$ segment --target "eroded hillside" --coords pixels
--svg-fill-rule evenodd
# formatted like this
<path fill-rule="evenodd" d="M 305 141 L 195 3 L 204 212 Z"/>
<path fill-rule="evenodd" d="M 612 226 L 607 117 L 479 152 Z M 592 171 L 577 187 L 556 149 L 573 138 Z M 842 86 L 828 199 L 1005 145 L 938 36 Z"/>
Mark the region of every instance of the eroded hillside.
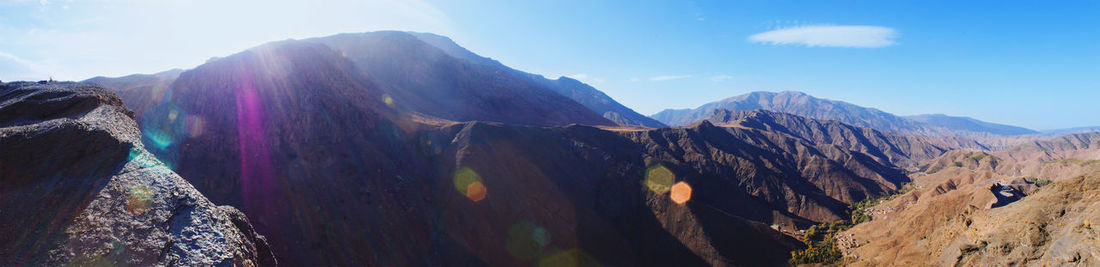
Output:
<path fill-rule="evenodd" d="M 868 212 L 874 219 L 841 234 L 846 253 L 854 265 L 1065 265 L 1093 265 L 1097 263 L 1100 244 L 1091 224 L 1100 216 L 1095 211 L 1100 203 L 1100 193 L 1098 189 L 1100 166 L 1096 162 L 1097 148 L 1096 133 L 1070 135 L 1038 141 L 991 153 L 955 150 L 927 163 L 913 177 L 916 190 L 874 207 Z"/>

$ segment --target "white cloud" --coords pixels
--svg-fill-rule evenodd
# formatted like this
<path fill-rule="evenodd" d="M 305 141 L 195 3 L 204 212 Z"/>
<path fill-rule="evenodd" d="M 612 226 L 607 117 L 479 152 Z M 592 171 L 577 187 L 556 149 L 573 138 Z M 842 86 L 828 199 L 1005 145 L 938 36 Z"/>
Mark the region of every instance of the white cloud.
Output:
<path fill-rule="evenodd" d="M 692 75 L 663 75 L 661 76 L 655 76 L 648 79 L 651 81 L 663 81 L 672 80 L 683 79 L 692 77 Z"/>
<path fill-rule="evenodd" d="M 583 80 L 589 78 L 588 74 L 582 73 L 577 73 L 579 74 L 574 74 L 566 75 L 564 76 L 578 80 Z"/>
<path fill-rule="evenodd" d="M 717 75 L 710 77 L 711 80 L 715 82 L 719 82 L 728 80 L 733 79 L 733 76 L 722 74 L 724 75 Z"/>
<path fill-rule="evenodd" d="M 781 29 L 755 34 L 748 37 L 751 42 L 775 45 L 800 45 L 810 47 L 839 47 L 872 48 L 883 47 L 894 45 L 899 34 L 895 29 L 878 26 L 833 26 L 819 25 L 817 26 L 803 26 Z"/>
<path fill-rule="evenodd" d="M 21 58 L 17 56 L 0 51 L 0 79 L 9 81 L 18 80 L 40 80 L 48 78 L 43 73 L 41 65 L 37 63 Z"/>
<path fill-rule="evenodd" d="M 634 77 L 632 77 L 628 80 L 631 82 L 636 82 L 640 81 L 640 78 Z"/>

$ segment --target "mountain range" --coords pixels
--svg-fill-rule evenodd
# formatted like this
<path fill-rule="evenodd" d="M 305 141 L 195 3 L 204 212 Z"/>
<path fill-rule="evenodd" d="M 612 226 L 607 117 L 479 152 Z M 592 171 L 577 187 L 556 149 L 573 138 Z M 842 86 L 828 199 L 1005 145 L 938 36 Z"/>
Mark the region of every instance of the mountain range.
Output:
<path fill-rule="evenodd" d="M 413 34 L 385 32 L 270 43 L 178 73 L 95 79 L 89 81 L 116 87 L 124 102 L 134 107 L 150 150 L 217 203 L 239 206 L 252 218 L 257 230 L 268 235 L 275 253 L 283 263 L 374 264 L 484 263 L 506 265 L 535 262 L 564 253 L 562 257 L 590 257 L 605 264 L 688 263 L 727 265 L 782 263 L 801 243 L 778 230 L 791 231 L 819 222 L 844 218 L 847 204 L 897 189 L 907 179 L 903 171 L 866 153 L 808 141 L 788 134 L 702 123 L 688 128 L 649 129 L 617 125 L 594 111 L 537 84 L 548 83 L 607 98 L 590 87 L 566 78 L 554 81 L 493 67 L 493 62 L 462 60 L 425 44 Z M 500 246 L 512 237 L 499 235 L 513 227 L 541 229 L 554 238 L 522 252 Z M 692 185 L 691 203 L 677 205 L 668 198 L 673 181 Z M 644 178 L 656 169 L 667 179 L 650 188 Z M 482 195 L 470 195 L 469 179 L 479 182 Z M 390 233 L 406 233 L 395 239 Z"/>
<path fill-rule="evenodd" d="M 463 48 L 447 37 L 424 33 L 383 31 L 271 42 L 188 69 L 113 78 L 99 77 L 80 83 L 20 83 L 0 103 L 0 146 L 37 153 L 30 160 L 4 153 L 0 174 L 17 174 L 16 185 L 0 187 L 0 213 L 27 203 L 26 195 L 55 195 L 55 184 L 67 181 L 60 211 L 27 217 L 38 221 L 57 220 L 49 238 L 100 238 L 97 247 L 114 246 L 105 235 L 84 234 L 88 224 L 109 227 L 175 220 L 189 206 L 201 239 L 223 233 L 231 243 L 209 254 L 195 254 L 186 241 L 134 245 L 134 255 L 149 255 L 155 248 L 175 246 L 165 258 L 134 257 L 133 263 L 203 263 L 318 265 L 661 265 L 696 266 L 787 265 L 812 254 L 817 263 L 843 261 L 855 265 L 1094 263 L 1097 258 L 1088 209 L 1096 200 L 1085 190 L 1068 205 L 1056 197 L 1093 182 L 1097 137 L 1089 133 L 1043 137 L 1028 129 L 941 115 L 902 116 L 797 92 L 756 92 L 711 103 L 692 110 L 667 110 L 650 117 L 640 115 L 587 84 L 565 77 L 553 79 L 517 70 Z M 128 177 L 84 180 L 36 180 L 16 166 L 69 158 L 80 159 L 69 168 L 39 168 L 38 172 L 91 171 L 97 177 Z M 74 119 L 84 122 L 73 127 L 86 133 L 24 143 L 22 133 Z M 127 250 L 85 249 L 92 262 L 126 263 Z M 112 236 L 138 236 L 167 231 L 165 240 L 175 240 L 173 226 L 115 229 Z M 140 207 L 148 199 L 156 216 L 130 218 L 106 208 Z M 33 249 L 59 255 L 32 263 L 82 263 L 36 240 Z M 1028 219 L 1058 212 L 1036 208 L 1056 204 L 1067 210 L 1059 221 Z M 5 244 L 0 247 L 0 262 L 21 263 L 13 255 L 21 248 Z M 1038 229 L 997 228 L 995 221 L 1023 217 L 1012 226 L 1043 225 Z M 15 236 L 34 241 L 35 227 L 16 228 Z M 74 97 L 53 87 L 97 88 Z M 58 140 L 93 146 L 107 140 L 107 149 L 83 149 Z M 105 139 L 97 127 L 126 133 Z M 95 162 L 122 164 L 121 168 L 95 169 Z M 983 236 L 965 235 L 972 224 Z M 1040 179 L 1053 180 L 1053 187 L 1039 186 Z M 1023 241 L 1006 233 L 1028 233 Z M 112 218 L 109 224 L 87 218 Z"/>

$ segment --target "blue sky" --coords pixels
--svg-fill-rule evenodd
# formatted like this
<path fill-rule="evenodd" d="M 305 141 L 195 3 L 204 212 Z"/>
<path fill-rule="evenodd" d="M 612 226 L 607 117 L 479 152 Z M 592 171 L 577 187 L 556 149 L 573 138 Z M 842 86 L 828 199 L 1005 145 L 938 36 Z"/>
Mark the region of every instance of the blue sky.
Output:
<path fill-rule="evenodd" d="M 639 112 L 648 115 L 666 108 L 687 108 L 752 91 L 798 90 L 820 97 L 847 101 L 901 115 L 944 113 L 1039 129 L 1100 125 L 1100 2 L 1090 1 L 536 1 L 327 1 L 321 4 L 304 1 L 141 1 L 19 0 L 0 2 L 0 37 L 0 79 L 42 79 L 49 75 L 58 79 L 79 80 L 98 75 L 113 76 L 194 67 L 211 57 L 227 55 L 268 41 L 387 29 L 433 32 L 447 36 L 471 50 L 515 68 L 552 77 L 569 76 L 585 81 Z"/>

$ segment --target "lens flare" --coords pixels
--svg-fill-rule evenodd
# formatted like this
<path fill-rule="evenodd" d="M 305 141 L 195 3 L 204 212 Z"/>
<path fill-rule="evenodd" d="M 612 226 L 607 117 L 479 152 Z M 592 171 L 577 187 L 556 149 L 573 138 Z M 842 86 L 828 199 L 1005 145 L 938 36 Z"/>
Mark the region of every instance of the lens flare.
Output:
<path fill-rule="evenodd" d="M 153 191 L 148 185 L 138 185 L 136 186 L 127 186 L 127 193 L 126 210 L 136 217 L 143 214 L 149 210 L 152 204 L 152 197 Z"/>
<path fill-rule="evenodd" d="M 382 97 L 383 102 L 388 106 L 392 108 L 394 107 L 394 100 L 391 96 L 387 94 L 383 94 Z"/>
<path fill-rule="evenodd" d="M 142 117 L 142 141 L 153 154 L 168 167 L 174 169 L 179 156 L 178 146 L 188 138 L 196 136 L 201 133 L 202 125 L 202 119 L 194 115 L 190 115 L 187 111 L 174 104 L 170 97 L 170 90 L 166 90 L 166 98 L 160 103 L 145 110 Z"/>
<path fill-rule="evenodd" d="M 667 168 L 659 164 L 648 167 L 646 172 L 645 179 L 645 186 L 654 193 L 659 194 L 663 194 L 669 192 L 670 188 L 675 180 L 675 175 Z"/>
<path fill-rule="evenodd" d="M 195 115 L 188 115 L 186 121 L 186 127 L 187 136 L 193 138 L 200 136 L 203 132 L 204 126 L 205 126 L 205 122 L 202 117 Z"/>
<path fill-rule="evenodd" d="M 131 249 L 121 242 L 116 240 L 100 246 L 96 248 L 86 248 L 79 251 L 77 255 L 72 255 L 74 256 L 69 264 L 75 266 L 117 266 L 121 263 L 126 263 L 132 260 L 136 257 Z"/>
<path fill-rule="evenodd" d="M 671 200 L 678 204 L 683 204 L 690 200 L 692 196 L 692 188 L 685 182 L 682 181 L 672 186 L 670 196 Z"/>
<path fill-rule="evenodd" d="M 468 198 L 475 202 L 478 202 L 484 199 L 487 195 L 487 189 L 482 182 L 482 179 L 479 174 L 469 167 L 463 167 L 454 173 L 454 185 L 457 190 Z"/>
<path fill-rule="evenodd" d="M 144 153 L 137 147 L 133 147 L 130 151 L 128 158 L 128 160 L 137 164 L 142 168 L 148 168 L 157 167 L 170 168 L 157 159 L 152 155 Z"/>
<path fill-rule="evenodd" d="M 512 225 L 508 230 L 508 236 L 506 242 L 506 248 L 509 253 L 517 259 L 524 260 L 530 260 L 541 254 L 550 241 L 550 234 L 546 229 L 531 222 L 525 220 Z"/>
<path fill-rule="evenodd" d="M 557 252 L 552 255 L 539 260 L 537 266 L 540 267 L 569 267 L 590 266 L 594 267 L 603 266 L 599 262 L 579 249 L 576 248 Z"/>
<path fill-rule="evenodd" d="M 474 182 L 469 185 L 466 192 L 466 196 L 475 202 L 481 201 L 486 197 L 487 193 L 486 189 L 481 182 Z"/>
<path fill-rule="evenodd" d="M 149 128 L 144 131 L 144 135 L 152 142 L 151 144 L 156 148 L 162 150 L 175 143 L 173 136 L 159 129 L 153 128 Z"/>
<path fill-rule="evenodd" d="M 272 198 L 276 191 L 275 180 L 276 176 L 267 134 L 267 117 L 265 105 L 261 92 L 262 87 L 257 87 L 253 78 L 251 70 L 243 68 L 238 69 L 237 85 L 235 92 L 238 142 L 240 161 L 241 192 L 244 198 L 244 210 L 264 214 L 268 212 L 275 203 Z"/>

